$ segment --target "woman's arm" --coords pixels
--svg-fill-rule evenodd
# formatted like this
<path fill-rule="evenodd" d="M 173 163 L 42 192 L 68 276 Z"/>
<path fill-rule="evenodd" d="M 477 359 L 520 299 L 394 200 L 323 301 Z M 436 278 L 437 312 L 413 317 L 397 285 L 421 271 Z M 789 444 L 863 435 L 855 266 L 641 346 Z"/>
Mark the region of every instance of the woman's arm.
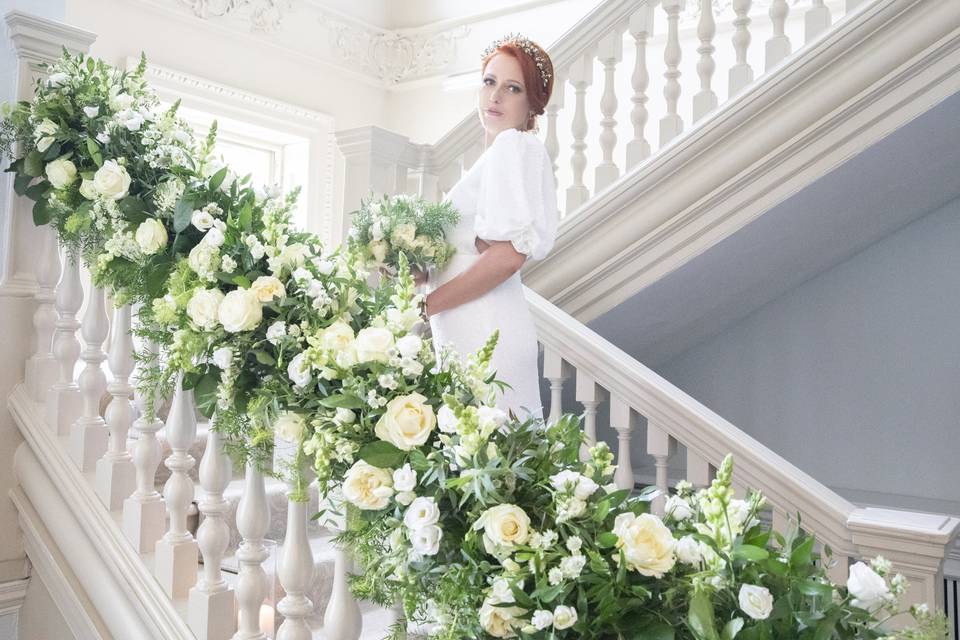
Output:
<path fill-rule="evenodd" d="M 428 295 L 426 311 L 429 316 L 458 306 L 483 295 L 506 280 L 522 267 L 527 258 L 525 254 L 517 252 L 510 241 L 487 241 L 477 238 L 475 243 L 482 255 L 469 268 L 439 287 Z"/>

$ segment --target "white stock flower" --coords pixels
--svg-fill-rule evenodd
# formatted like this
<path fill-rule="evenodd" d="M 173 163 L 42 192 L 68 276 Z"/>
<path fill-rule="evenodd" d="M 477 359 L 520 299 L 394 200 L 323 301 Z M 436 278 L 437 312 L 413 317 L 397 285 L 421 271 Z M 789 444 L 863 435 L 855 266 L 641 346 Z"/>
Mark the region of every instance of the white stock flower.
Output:
<path fill-rule="evenodd" d="M 565 605 L 558 605 L 554 610 L 553 615 L 554 619 L 553 624 L 556 629 L 562 630 L 573 626 L 578 621 L 578 615 L 576 609 Z"/>
<path fill-rule="evenodd" d="M 224 294 L 218 289 L 203 289 L 199 288 L 195 290 L 188 303 L 186 309 L 187 314 L 195 325 L 199 328 L 209 330 L 216 326 L 218 318 L 218 313 L 219 307 L 224 299 Z"/>
<path fill-rule="evenodd" d="M 223 370 L 229 369 L 232 365 L 233 351 L 228 347 L 221 347 L 213 352 L 212 359 L 216 366 Z"/>
<path fill-rule="evenodd" d="M 582 539 L 578 536 L 573 536 L 568 538 L 566 542 L 566 546 L 569 551 L 574 554 L 579 553 L 582 547 Z"/>
<path fill-rule="evenodd" d="M 393 484 L 396 491 L 401 492 L 409 492 L 415 489 L 417 481 L 417 473 L 410 467 L 409 463 L 405 463 L 404 466 L 393 471 Z"/>
<path fill-rule="evenodd" d="M 401 450 L 409 451 L 418 446 L 425 444 L 436 424 L 436 417 L 431 406 L 426 403 L 426 397 L 418 393 L 413 393 L 393 398 L 387 403 L 385 413 L 378 419 L 375 429 L 375 434 L 380 439 L 391 443 Z"/>
<path fill-rule="evenodd" d="M 547 610 L 536 610 L 531 619 L 531 624 L 538 630 L 543 630 L 549 627 L 553 624 L 554 617 L 552 612 Z"/>
<path fill-rule="evenodd" d="M 91 119 L 96 118 L 99 114 L 99 105 L 95 105 L 91 106 L 86 106 L 82 108 L 86 116 Z"/>
<path fill-rule="evenodd" d="M 64 72 L 56 72 L 49 75 L 46 80 L 47 86 L 53 88 L 57 88 L 67 83 L 69 79 L 69 75 Z"/>
<path fill-rule="evenodd" d="M 559 491 L 572 491 L 575 498 L 580 501 L 584 501 L 592 495 L 599 487 L 593 480 L 573 470 L 564 470 L 555 474 L 550 477 L 551 483 L 554 488 Z"/>
<path fill-rule="evenodd" d="M 214 227 L 209 228 L 204 236 L 201 240 L 201 242 L 214 247 L 219 247 L 223 245 L 225 238 L 223 231 L 215 225 Z"/>
<path fill-rule="evenodd" d="M 478 407 L 477 413 L 480 431 L 484 434 L 488 436 L 501 427 L 508 420 L 508 415 L 501 409 L 497 407 L 485 405 Z"/>
<path fill-rule="evenodd" d="M 298 442 L 302 436 L 306 426 L 306 422 L 303 415 L 293 412 L 288 411 L 280 415 L 274 423 L 273 428 L 277 437 L 290 442 Z"/>
<path fill-rule="evenodd" d="M 676 558 L 674 554 L 675 542 L 672 533 L 656 515 L 646 513 L 638 516 L 629 512 L 618 515 L 614 523 L 613 533 L 617 534 L 618 540 L 616 546 L 623 550 L 628 568 L 635 570 L 643 575 L 660 578 L 674 566 Z"/>
<path fill-rule="evenodd" d="M 740 609 L 749 616 L 754 619 L 760 620 L 768 618 L 772 610 L 773 604 L 773 599 L 772 595 L 767 588 L 755 585 L 743 584 L 740 589 L 738 597 Z"/>
<path fill-rule="evenodd" d="M 103 164 L 96 172 L 93 179 L 94 186 L 99 194 L 106 199 L 119 200 L 127 195 L 131 182 L 131 178 L 126 169 L 114 160 L 106 160 Z"/>
<path fill-rule="evenodd" d="M 167 245 L 168 235 L 166 229 L 163 223 L 154 218 L 148 218 L 139 225 L 135 234 L 135 239 L 142 252 L 148 255 L 154 254 L 159 252 Z"/>
<path fill-rule="evenodd" d="M 665 503 L 665 514 L 677 521 L 682 521 L 688 519 L 693 515 L 693 511 L 687 501 L 676 495 L 671 495 Z"/>
<path fill-rule="evenodd" d="M 258 300 L 264 303 L 276 300 L 282 300 L 286 295 L 286 290 L 284 284 L 277 278 L 273 276 L 260 276 L 252 283 L 251 288 L 256 294 Z"/>
<path fill-rule="evenodd" d="M 689 565 L 697 565 L 702 561 L 701 547 L 701 543 L 692 536 L 687 535 L 681 538 L 676 542 L 675 552 L 678 559 L 682 562 Z"/>
<path fill-rule="evenodd" d="M 290 380 L 298 387 L 304 387 L 312 381 L 312 376 L 309 363 L 306 360 L 306 354 L 302 352 L 290 360 L 287 369 L 287 374 Z"/>
<path fill-rule="evenodd" d="M 76 180 L 77 174 L 77 169 L 74 163 L 68 159 L 58 158 L 46 164 L 45 169 L 46 178 L 51 183 L 54 188 L 61 189 L 70 185 Z"/>
<path fill-rule="evenodd" d="M 553 567 L 548 572 L 548 583 L 552 586 L 556 586 L 562 583 L 564 579 L 564 572 L 558 567 Z"/>
<path fill-rule="evenodd" d="M 562 559 L 560 563 L 560 569 L 566 578 L 571 579 L 577 578 L 580 574 L 586 562 L 586 556 L 582 555 L 571 555 Z"/>
<path fill-rule="evenodd" d="M 525 544 L 531 535 L 530 519 L 523 509 L 515 505 L 509 504 L 501 504 L 490 508 L 483 512 L 473 526 L 474 529 L 484 528 L 483 540 L 486 551 L 492 555 L 497 555 L 498 550 L 510 550 L 516 546 Z"/>
<path fill-rule="evenodd" d="M 434 525 L 439 522 L 440 512 L 439 507 L 433 497 L 417 497 L 406 510 L 404 514 L 404 523 L 410 530 L 416 530 L 430 525 Z M 395 490 L 398 488 L 394 485 Z"/>
<path fill-rule="evenodd" d="M 343 494 L 346 500 L 363 510 L 380 510 L 387 506 L 393 493 L 391 476 L 390 471 L 373 466 L 362 460 L 358 460 L 348 471 L 343 483 Z"/>
<path fill-rule="evenodd" d="M 412 358 L 416 357 L 420 352 L 423 344 L 422 340 L 419 336 L 412 334 L 407 334 L 395 342 L 398 350 L 403 357 Z"/>
<path fill-rule="evenodd" d="M 227 332 L 234 333 L 251 330 L 257 327 L 262 319 L 262 306 L 254 291 L 240 288 L 227 293 L 219 308 L 218 317 Z"/>
<path fill-rule="evenodd" d="M 376 361 L 387 362 L 389 358 L 387 351 L 394 346 L 393 334 L 389 330 L 379 327 L 365 327 L 358 332 L 355 339 L 356 354 L 358 362 Z"/>
<path fill-rule="evenodd" d="M 451 434 L 456 433 L 459 425 L 459 421 L 451 408 L 444 403 L 440 408 L 437 413 L 438 426 L 441 432 Z"/>
<path fill-rule="evenodd" d="M 850 601 L 852 605 L 872 612 L 880 608 L 889 599 L 889 589 L 884 579 L 869 566 L 861 561 L 859 561 L 850 567 L 847 583 L 847 589 L 854 599 Z"/>

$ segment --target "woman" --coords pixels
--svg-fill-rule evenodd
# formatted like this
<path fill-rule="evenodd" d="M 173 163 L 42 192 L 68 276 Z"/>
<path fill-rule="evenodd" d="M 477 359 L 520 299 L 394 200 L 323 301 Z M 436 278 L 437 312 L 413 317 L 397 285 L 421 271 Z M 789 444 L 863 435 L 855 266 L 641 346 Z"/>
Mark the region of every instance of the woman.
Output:
<path fill-rule="evenodd" d="M 543 144 L 531 130 L 548 102 L 553 86 L 553 68 L 544 49 L 522 36 L 508 35 L 484 51 L 477 111 L 485 132 L 485 150 L 474 164 L 449 191 L 446 197 L 461 213 L 460 222 L 446 236 L 457 248 L 456 254 L 441 272 L 431 274 L 424 311 L 429 320 L 438 357 L 443 344 L 450 344 L 463 356 L 479 349 L 497 328 L 500 336 L 491 362 L 497 378 L 510 385 L 498 399 L 497 406 L 523 419 L 528 415 L 543 420 L 539 384 L 537 335 L 522 288 L 519 270 L 527 259 L 544 259 L 554 243 L 559 218 L 551 160 Z"/>

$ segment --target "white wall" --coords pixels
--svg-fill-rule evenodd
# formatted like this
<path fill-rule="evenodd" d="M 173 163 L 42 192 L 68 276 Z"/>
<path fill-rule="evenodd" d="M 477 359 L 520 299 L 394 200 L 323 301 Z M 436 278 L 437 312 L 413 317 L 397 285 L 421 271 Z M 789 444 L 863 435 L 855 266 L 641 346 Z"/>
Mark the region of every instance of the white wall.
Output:
<path fill-rule="evenodd" d="M 898 230 L 844 262 L 811 279 L 658 369 L 661 375 L 805 471 L 852 500 L 960 513 L 960 488 L 956 470 L 960 464 L 960 285 L 960 198 Z"/>

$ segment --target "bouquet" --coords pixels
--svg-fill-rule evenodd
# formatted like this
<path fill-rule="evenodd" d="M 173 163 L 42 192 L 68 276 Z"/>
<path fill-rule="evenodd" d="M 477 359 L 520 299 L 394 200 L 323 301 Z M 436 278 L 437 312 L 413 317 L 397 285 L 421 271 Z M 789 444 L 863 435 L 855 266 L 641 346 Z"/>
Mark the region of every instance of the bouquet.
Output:
<path fill-rule="evenodd" d="M 445 239 L 445 230 L 459 221 L 459 214 L 449 202 L 433 203 L 404 194 L 393 196 L 384 196 L 377 201 L 372 198 L 361 202 L 360 210 L 353 212 L 353 222 L 349 237 L 349 246 L 365 255 L 379 267 L 391 275 L 395 275 L 399 266 L 399 255 L 404 255 L 408 263 L 417 271 L 425 272 L 430 265 L 442 270 L 456 250 Z"/>

